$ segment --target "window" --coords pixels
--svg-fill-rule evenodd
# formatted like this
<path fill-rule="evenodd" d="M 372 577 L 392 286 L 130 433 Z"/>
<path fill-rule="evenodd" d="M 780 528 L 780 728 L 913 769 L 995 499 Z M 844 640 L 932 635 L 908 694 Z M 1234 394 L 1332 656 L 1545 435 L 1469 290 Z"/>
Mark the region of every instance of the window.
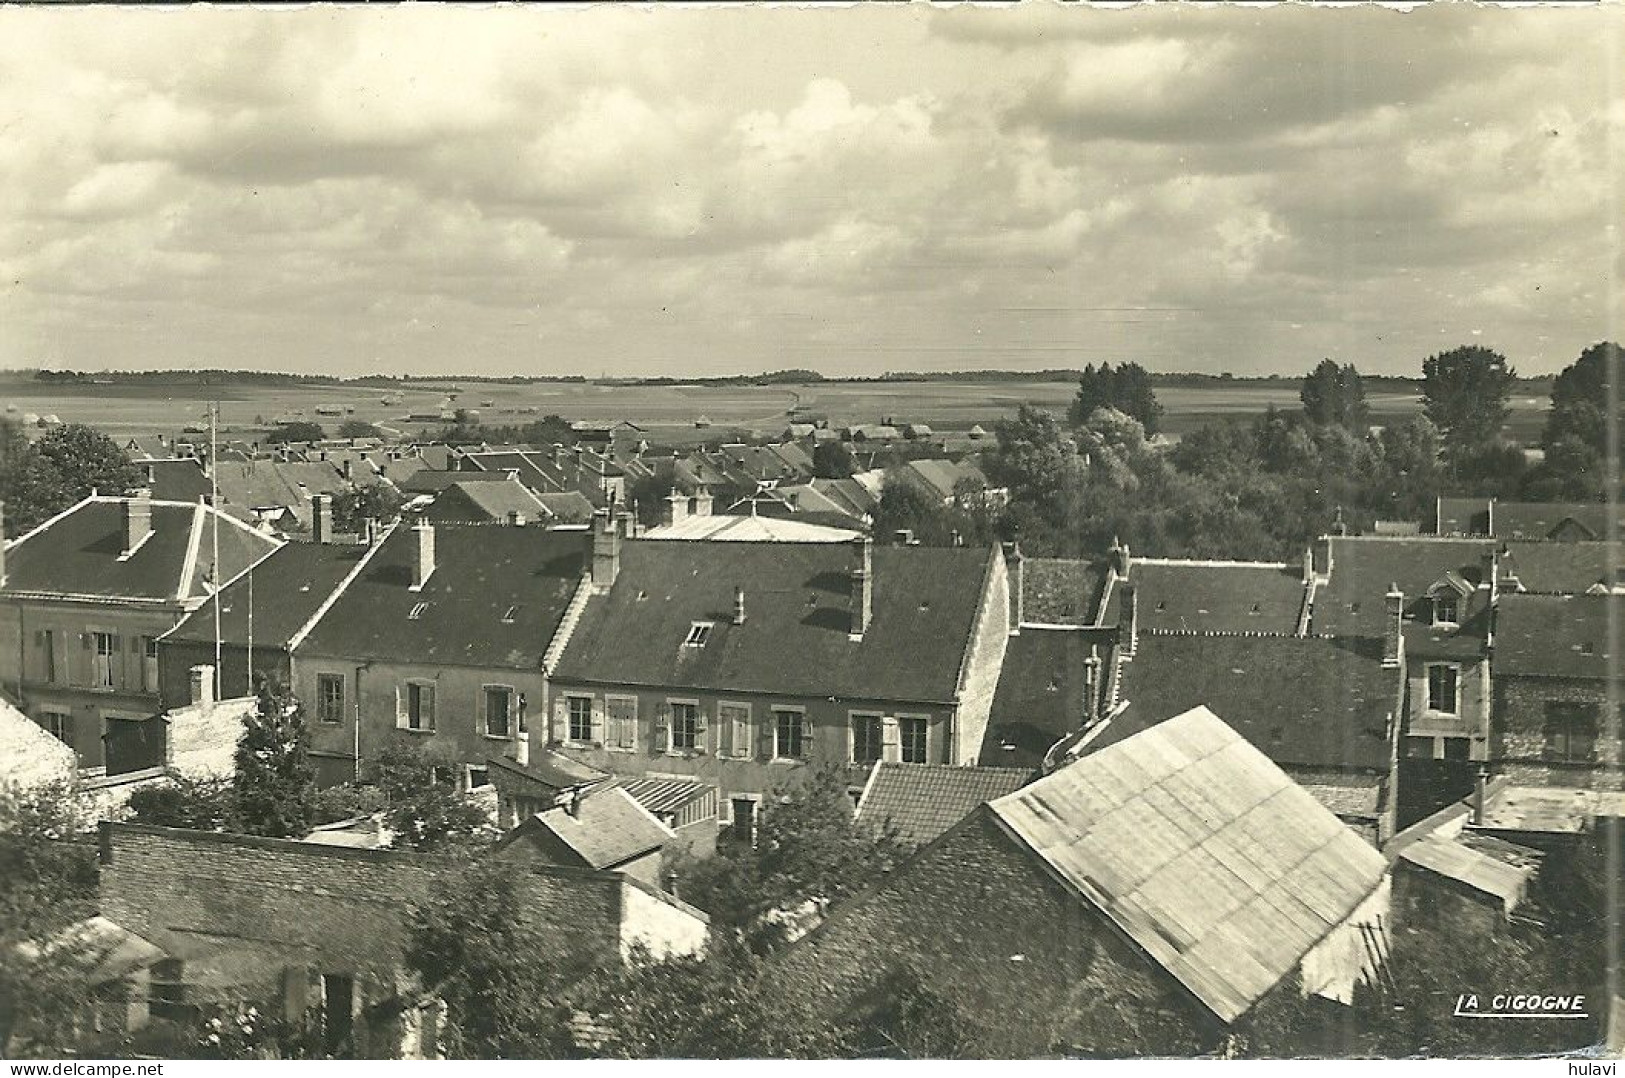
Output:
<path fill-rule="evenodd" d="M 1433 600 L 1433 624 L 1437 626 L 1452 626 L 1458 624 L 1458 598 L 1453 595 L 1438 595 Z"/>
<path fill-rule="evenodd" d="M 619 750 L 630 751 L 637 747 L 637 728 L 638 702 L 636 697 L 626 696 L 606 696 L 605 701 L 609 726 L 608 737 L 608 746 Z"/>
<path fill-rule="evenodd" d="M 928 763 L 928 721 L 923 717 L 901 717 L 899 721 L 901 740 L 901 757 L 904 763 Z"/>
<path fill-rule="evenodd" d="M 106 632 L 92 632 L 93 653 L 92 688 L 114 688 L 115 657 L 118 653 L 119 639 L 118 634 Z"/>
<path fill-rule="evenodd" d="M 798 710 L 774 710 L 774 757 L 781 759 L 799 759 L 804 755 L 806 735 L 806 725 L 805 714 Z"/>
<path fill-rule="evenodd" d="M 753 755 L 751 727 L 751 709 L 749 704 L 723 701 L 718 704 L 719 754 L 729 754 L 739 757 L 748 757 Z"/>
<path fill-rule="evenodd" d="M 410 682 L 405 685 L 402 697 L 402 707 L 398 724 L 403 728 L 415 731 L 433 732 L 435 728 L 435 687 L 433 683 L 423 682 Z"/>
<path fill-rule="evenodd" d="M 316 716 L 319 723 L 333 725 L 342 723 L 344 719 L 344 679 L 342 675 L 324 673 L 317 676 L 317 701 Z"/>
<path fill-rule="evenodd" d="M 693 622 L 683 645 L 689 647 L 703 647 L 707 642 L 714 626 L 713 622 Z"/>
<path fill-rule="evenodd" d="M 1467 761 L 1470 756 L 1470 739 L 1463 737 L 1443 737 L 1443 759 L 1453 761 Z"/>
<path fill-rule="evenodd" d="M 699 709 L 697 703 L 687 702 L 672 702 L 671 707 L 671 748 L 673 752 L 692 751 L 698 747 Z"/>
<path fill-rule="evenodd" d="M 40 714 L 40 724 L 50 733 L 58 739 L 71 747 L 75 747 L 74 736 L 74 724 L 71 714 L 59 711 L 45 711 Z"/>
<path fill-rule="evenodd" d="M 591 742 L 593 738 L 593 701 L 591 697 L 579 696 L 571 696 L 567 698 L 568 716 L 568 739 L 573 742 Z"/>
<path fill-rule="evenodd" d="M 502 738 L 512 737 L 513 689 L 509 686 L 487 685 L 482 689 L 484 732 L 486 736 Z"/>
<path fill-rule="evenodd" d="M 43 653 L 43 664 L 46 683 L 55 684 L 58 680 L 57 635 L 54 630 L 44 630 L 41 635 L 41 642 Z"/>
<path fill-rule="evenodd" d="M 734 838 L 754 844 L 755 838 L 757 802 L 749 798 L 736 797 L 731 800 L 732 818 L 731 830 Z"/>
<path fill-rule="evenodd" d="M 410 610 L 408 616 L 408 620 L 420 620 L 430 605 L 428 602 L 418 602 Z"/>
<path fill-rule="evenodd" d="M 521 607 L 518 603 L 507 608 L 500 620 L 504 624 L 513 624 Z"/>
<path fill-rule="evenodd" d="M 454 773 L 450 765 L 432 765 L 430 770 L 431 784 L 439 786 L 448 786 L 455 787 Z"/>
<path fill-rule="evenodd" d="M 141 638 L 142 656 L 142 690 L 149 693 L 158 691 L 158 642 L 156 637 L 148 636 Z"/>
<path fill-rule="evenodd" d="M 1445 714 L 1457 714 L 1459 709 L 1458 690 L 1459 671 L 1455 665 L 1435 664 L 1426 667 L 1427 685 L 1427 706 L 1430 711 Z"/>
<path fill-rule="evenodd" d="M 1560 762 L 1592 762 L 1595 758 L 1595 747 L 1599 726 L 1599 712 L 1597 704 L 1554 700 L 1545 704 L 1545 754 L 1547 759 Z"/>
<path fill-rule="evenodd" d="M 872 764 L 882 759 L 884 752 L 884 721 L 882 715 L 854 713 L 851 717 L 852 731 L 852 762 L 862 764 Z"/>
<path fill-rule="evenodd" d="M 481 765 L 467 765 L 465 769 L 466 773 L 466 787 L 470 790 L 476 790 L 490 785 L 488 767 Z"/>

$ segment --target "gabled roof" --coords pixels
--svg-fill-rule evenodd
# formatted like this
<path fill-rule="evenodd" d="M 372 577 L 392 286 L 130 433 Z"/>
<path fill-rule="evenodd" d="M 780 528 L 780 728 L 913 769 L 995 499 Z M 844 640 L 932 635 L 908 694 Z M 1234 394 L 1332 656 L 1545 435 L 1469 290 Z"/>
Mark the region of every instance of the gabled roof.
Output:
<path fill-rule="evenodd" d="M 1609 595 L 1560 596 L 1505 594 L 1498 602 L 1492 676 L 1562 677 L 1601 680 L 1621 675 L 1609 645 L 1611 630 L 1625 633 L 1625 596 Z"/>
<path fill-rule="evenodd" d="M 725 543 L 638 539 L 624 542 L 614 587 L 590 599 L 554 674 L 556 681 L 677 687 L 880 700 L 951 702 L 958 696 L 960 669 L 987 585 L 991 551 L 965 548 L 878 547 L 873 550 L 872 619 L 861 640 L 852 641 L 851 571 L 859 564 L 858 543 Z M 704 646 L 684 646 L 695 621 L 713 625 Z M 735 587 L 744 589 L 747 618 L 743 625 L 732 624 Z"/>
<path fill-rule="evenodd" d="M 960 479 L 985 480 L 985 476 L 974 464 L 957 462 L 945 459 L 917 459 L 906 463 L 901 469 L 905 474 L 945 500 L 952 498 L 955 494 L 955 488 Z"/>
<path fill-rule="evenodd" d="M 221 505 L 245 511 L 281 507 L 293 510 L 301 519 L 308 517 L 310 497 L 320 493 L 337 493 L 347 488 L 348 483 L 334 466 L 324 462 L 257 460 L 240 461 L 218 460 L 213 465 L 214 475 L 213 482 L 218 489 Z"/>
<path fill-rule="evenodd" d="M 498 483 L 485 482 L 453 483 L 438 495 L 429 511 L 429 516 L 438 521 L 483 522 L 504 521 L 513 513 L 518 513 L 530 522 L 548 517 L 548 513 L 535 494 L 516 480 Z"/>
<path fill-rule="evenodd" d="M 1625 548 L 1616 543 L 1579 541 L 1562 543 L 1510 541 L 1505 544 L 1501 564 L 1503 590 L 1508 589 L 1532 593 L 1561 594 L 1583 594 L 1599 584 L 1606 588 L 1614 586 L 1610 558 L 1625 567 Z"/>
<path fill-rule="evenodd" d="M 200 503 L 150 501 L 151 533 L 130 556 L 125 557 L 125 499 L 91 496 L 7 545 L 6 581 L 0 593 L 91 597 L 107 600 L 170 602 L 205 596 L 213 575 L 213 521 L 219 522 L 219 577 L 229 579 L 279 545 L 278 541 Z"/>
<path fill-rule="evenodd" d="M 1493 533 L 1497 538 L 1538 540 L 1585 539 L 1600 540 L 1609 537 L 1608 506 L 1600 502 L 1554 502 L 1548 503 L 1495 501 L 1492 508 Z"/>
<path fill-rule="evenodd" d="M 1493 540 L 1379 537 L 1332 537 L 1328 540 L 1332 561 L 1326 585 L 1316 591 L 1311 628 L 1319 635 L 1382 637 L 1386 628 L 1385 595 L 1396 584 L 1406 597 L 1407 612 L 1425 618 L 1428 613 L 1416 606 L 1433 584 L 1451 570 L 1476 587 L 1488 583 L 1488 559 L 1497 547 Z M 1486 589 L 1469 601 L 1460 614 L 1463 627 L 1490 602 Z M 1141 601 L 1142 626 L 1146 605 Z"/>
<path fill-rule="evenodd" d="M 1205 704 L 1227 717 L 1233 728 L 1278 764 L 1386 772 L 1389 760 L 1388 719 L 1398 706 L 1400 681 L 1398 669 L 1382 667 L 1382 641 L 1359 639 L 1169 635 L 1140 637 L 1133 660 L 1123 666 L 1120 696 L 1129 706 L 1102 734 L 1098 744 L 1109 744 L 1194 707 Z"/>
<path fill-rule="evenodd" d="M 582 578 L 588 548 L 584 535 L 536 528 L 494 528 L 475 525 L 435 524 L 435 568 L 420 591 L 411 589 L 417 529 L 402 527 L 392 530 L 299 646 L 307 652 L 334 657 L 529 669 L 537 669 Z"/>
<path fill-rule="evenodd" d="M 608 778 L 607 773 L 554 751 L 544 749 L 532 753 L 529 762 L 522 765 L 511 757 L 494 755 L 487 758 L 492 782 L 499 792 L 508 797 L 551 797 L 564 790 L 595 784 Z"/>
<path fill-rule="evenodd" d="M 856 818 L 867 824 L 895 826 L 900 841 L 917 847 L 933 841 L 981 805 L 1021 788 L 1037 774 L 1034 770 L 1023 768 L 877 762 L 857 806 Z"/>
<path fill-rule="evenodd" d="M 578 490 L 551 493 L 539 493 L 534 496 L 548 514 L 553 523 L 590 523 L 594 512 L 593 502 Z"/>
<path fill-rule="evenodd" d="M 252 639 L 256 647 L 284 647 L 363 557 L 367 548 L 350 545 L 287 542 L 231 580 L 217 597 L 220 605 L 220 637 L 225 644 L 248 645 L 252 610 Z M 212 596 L 168 633 L 164 639 L 197 643 L 212 643 L 215 638 L 214 610 L 217 598 Z M 250 605 L 250 590 L 255 601 Z"/>
<path fill-rule="evenodd" d="M 200 498 L 210 494 L 211 487 L 199 461 L 195 458 L 180 459 L 163 459 L 138 461 L 138 465 L 146 472 L 152 497 L 157 500 L 196 503 Z"/>
<path fill-rule="evenodd" d="M 573 854 L 583 868 L 611 869 L 663 847 L 673 839 L 675 833 L 662 823 L 625 790 L 618 786 L 608 786 L 586 793 L 577 802 L 574 814 L 563 805 L 536 814 L 521 823 L 502 840 L 502 847 L 525 841 L 538 832 L 545 832 Z"/>
<path fill-rule="evenodd" d="M 1025 622 L 1065 625 L 1093 625 L 1108 567 L 1106 562 L 1067 558 L 1023 558 L 1023 618 Z"/>
<path fill-rule="evenodd" d="M 1382 883 L 1386 860 L 1210 710 L 1198 707 L 1091 755 L 990 804 L 987 811 L 1086 903 L 1099 910 L 1223 1022 L 1233 1022 L 1295 969 L 1307 953 L 1344 920 Z"/>
<path fill-rule="evenodd" d="M 1296 632 L 1305 597 L 1302 568 L 1273 563 L 1168 560 L 1133 558 L 1127 585 L 1135 590 L 1138 623 L 1140 632 L 1290 634 Z M 1120 584 L 1114 590 L 1103 620 L 1115 625 L 1125 585 Z"/>
<path fill-rule="evenodd" d="M 403 493 L 430 494 L 438 493 L 454 485 L 478 483 L 511 483 L 512 478 L 507 471 L 443 470 L 420 468 L 399 485 Z"/>
<path fill-rule="evenodd" d="M 688 517 L 681 521 L 652 528 L 645 534 L 648 539 L 789 543 L 849 543 L 861 534 L 854 529 L 828 527 L 780 517 L 733 514 L 711 514 Z"/>
<path fill-rule="evenodd" d="M 1017 635 L 1009 637 L 989 719 L 988 730 L 979 759 L 983 765 L 1035 768 L 1040 765 L 1047 750 L 1062 738 L 1081 729 L 1085 721 L 1085 691 L 1086 663 L 1092 651 L 1100 657 L 1102 681 L 1110 669 L 1110 632 L 1065 628 L 1039 628 L 1027 626 Z"/>

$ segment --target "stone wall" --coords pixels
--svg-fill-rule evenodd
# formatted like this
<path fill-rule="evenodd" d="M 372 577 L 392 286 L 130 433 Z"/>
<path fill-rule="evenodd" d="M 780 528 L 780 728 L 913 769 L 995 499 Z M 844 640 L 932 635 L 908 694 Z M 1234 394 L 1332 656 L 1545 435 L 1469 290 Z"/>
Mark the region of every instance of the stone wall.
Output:
<path fill-rule="evenodd" d="M 1603 789 L 1625 789 L 1625 766 L 1622 762 L 1621 718 L 1617 706 L 1609 703 L 1607 683 L 1599 680 L 1559 678 L 1499 677 L 1495 678 L 1495 719 L 1492 732 L 1494 771 L 1518 784 L 1589 787 Z M 1554 761 L 1546 758 L 1545 715 L 1546 703 L 1558 701 L 1596 704 L 1599 722 L 1594 761 L 1589 764 Z"/>
<path fill-rule="evenodd" d="M 962 765 L 974 764 L 978 761 L 984 741 L 1011 628 L 1010 617 L 1010 580 L 1007 566 L 1002 553 L 995 552 L 969 648 L 961 684 L 952 758 L 949 762 Z"/>

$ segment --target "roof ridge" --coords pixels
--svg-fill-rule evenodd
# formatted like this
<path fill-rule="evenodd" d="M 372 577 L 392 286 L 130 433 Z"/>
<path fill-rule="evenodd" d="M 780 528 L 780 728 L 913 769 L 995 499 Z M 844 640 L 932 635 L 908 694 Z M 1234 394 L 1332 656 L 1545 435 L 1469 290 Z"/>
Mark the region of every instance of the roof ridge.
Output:
<path fill-rule="evenodd" d="M 286 649 L 290 654 L 298 648 L 337 601 L 342 594 L 383 547 L 385 541 L 398 527 L 400 522 L 396 521 L 388 526 L 339 583 L 322 602 L 308 620 L 289 638 Z"/>

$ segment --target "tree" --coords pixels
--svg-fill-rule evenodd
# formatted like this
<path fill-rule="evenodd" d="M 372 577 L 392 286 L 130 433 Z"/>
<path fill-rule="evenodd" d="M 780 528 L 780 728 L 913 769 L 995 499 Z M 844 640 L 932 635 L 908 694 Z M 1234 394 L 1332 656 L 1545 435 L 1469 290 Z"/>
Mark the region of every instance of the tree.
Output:
<path fill-rule="evenodd" d="M 1474 452 L 1498 439 L 1509 411 L 1509 398 L 1516 376 L 1504 356 L 1482 346 L 1466 346 L 1428 357 L 1423 364 L 1423 394 L 1425 415 L 1440 430 L 1446 459 L 1454 472 Z"/>
<path fill-rule="evenodd" d="M 1304 379 L 1300 393 L 1305 415 L 1309 422 L 1317 426 L 1336 425 L 1355 431 L 1363 430 L 1368 421 L 1369 411 L 1359 374 L 1352 364 L 1340 366 L 1329 358 L 1324 360 Z"/>
<path fill-rule="evenodd" d="M 1096 411 L 1102 408 L 1110 408 L 1127 414 L 1140 422 L 1149 436 L 1158 432 L 1164 408 L 1157 402 L 1150 373 L 1137 363 L 1123 363 L 1115 371 L 1109 363 L 1104 363 L 1097 369 L 1090 363 L 1080 374 L 1078 390 L 1068 415 L 1073 426 L 1083 426 Z"/>
<path fill-rule="evenodd" d="M 1548 496 L 1593 498 L 1603 491 L 1610 460 L 1618 468 L 1620 423 L 1625 420 L 1624 353 L 1617 343 L 1604 341 L 1588 347 L 1554 382 L 1543 440 L 1546 458 L 1540 477 L 1546 480 Z M 1616 421 L 1612 433 L 1609 429 L 1610 400 Z"/>
<path fill-rule="evenodd" d="M 164 782 L 139 788 L 130 796 L 129 807 L 134 822 L 149 825 L 209 831 L 223 830 L 234 820 L 234 790 L 232 782 L 221 779 L 195 779 L 177 774 Z"/>
<path fill-rule="evenodd" d="M 114 440 L 88 426 L 71 424 L 56 428 L 30 446 L 13 423 L 0 432 L 0 499 L 5 500 L 7 532 L 18 535 L 89 495 L 92 491 L 119 496 L 142 484 L 143 475 Z"/>
<path fill-rule="evenodd" d="M 349 419 L 340 424 L 337 434 L 340 438 L 349 439 L 374 439 L 383 437 L 383 432 L 379 427 L 367 421 L 356 419 Z"/>
<path fill-rule="evenodd" d="M 266 440 L 269 444 L 318 442 L 326 437 L 325 429 L 318 423 L 307 421 L 292 421 L 294 422 L 279 423 L 267 434 Z"/>
<path fill-rule="evenodd" d="M 396 487 L 382 482 L 374 482 L 343 491 L 334 496 L 332 504 L 334 528 L 340 531 L 359 533 L 368 519 L 384 522 L 392 521 L 399 517 L 405 499 Z"/>
<path fill-rule="evenodd" d="M 438 1038 L 448 1057 L 465 1059 L 552 1058 L 569 1054 L 573 1046 L 566 1012 L 557 1001 L 561 989 L 584 972 L 579 961 L 566 956 L 555 942 L 566 937 L 543 935 L 527 919 L 524 908 L 529 897 L 523 883 L 524 867 L 505 860 L 478 859 L 440 873 L 432 892 L 412 910 L 403 960 L 422 988 L 445 1002 L 445 1021 Z"/>
<path fill-rule="evenodd" d="M 480 842 L 489 836 L 490 824 L 484 811 L 465 798 L 446 774 L 453 765 L 449 762 L 440 764 L 426 752 L 414 745 L 396 743 L 388 747 L 379 759 L 378 785 L 385 798 L 384 823 L 396 835 L 393 845 L 422 851 L 442 851 Z"/>
<path fill-rule="evenodd" d="M 857 471 L 857 462 L 848 446 L 838 441 L 831 440 L 818 443 L 812 453 L 814 475 L 819 478 L 832 479 L 848 478 Z"/>
<path fill-rule="evenodd" d="M 300 702 L 283 688 L 265 684 L 260 687 L 257 710 L 247 719 L 236 749 L 232 827 L 237 832 L 270 837 L 301 837 L 309 831 L 313 815 L 315 789 L 314 774 L 308 760 L 308 734 Z"/>

